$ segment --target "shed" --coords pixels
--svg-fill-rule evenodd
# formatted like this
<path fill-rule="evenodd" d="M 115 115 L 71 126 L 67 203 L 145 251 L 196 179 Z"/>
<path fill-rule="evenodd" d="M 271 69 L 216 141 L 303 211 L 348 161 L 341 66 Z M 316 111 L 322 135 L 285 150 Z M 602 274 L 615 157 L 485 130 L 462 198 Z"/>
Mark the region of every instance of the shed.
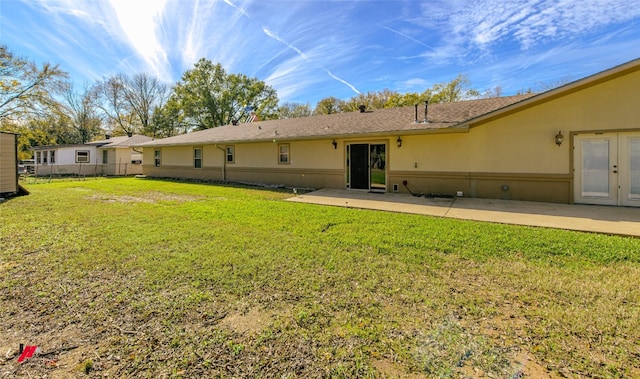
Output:
<path fill-rule="evenodd" d="M 4 197 L 16 195 L 19 191 L 18 176 L 18 160 L 17 151 L 18 135 L 13 133 L 4 132 L 0 132 L 0 196 Z"/>

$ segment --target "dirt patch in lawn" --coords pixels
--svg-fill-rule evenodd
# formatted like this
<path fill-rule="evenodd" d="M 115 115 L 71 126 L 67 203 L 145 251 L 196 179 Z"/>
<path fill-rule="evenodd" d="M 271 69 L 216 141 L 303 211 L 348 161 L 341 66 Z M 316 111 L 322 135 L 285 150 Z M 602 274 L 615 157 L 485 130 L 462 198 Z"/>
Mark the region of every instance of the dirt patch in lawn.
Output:
<path fill-rule="evenodd" d="M 245 313 L 237 313 L 228 315 L 223 319 L 221 320 L 220 325 L 224 326 L 232 330 L 233 332 L 244 335 L 253 335 L 258 334 L 264 330 L 272 321 L 273 314 L 262 311 L 256 308 L 252 308 Z"/>
<path fill-rule="evenodd" d="M 204 197 L 175 194 L 171 194 L 159 192 L 148 192 L 141 196 L 117 195 L 103 193 L 95 194 L 86 198 L 90 200 L 108 203 L 147 203 L 170 202 L 177 202 L 181 203 L 201 200 Z"/>

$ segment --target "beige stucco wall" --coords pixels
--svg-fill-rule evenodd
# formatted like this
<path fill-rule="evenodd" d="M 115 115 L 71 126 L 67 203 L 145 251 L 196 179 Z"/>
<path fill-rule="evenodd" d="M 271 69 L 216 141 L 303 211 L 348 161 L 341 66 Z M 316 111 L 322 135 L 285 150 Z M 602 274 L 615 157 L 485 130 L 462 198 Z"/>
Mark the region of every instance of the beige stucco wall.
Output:
<path fill-rule="evenodd" d="M 637 107 L 640 102 L 640 71 L 638 71 L 543 103 L 502 118 L 472 127 L 469 134 L 470 161 L 469 170 L 473 172 L 559 174 L 570 174 L 571 133 L 631 129 L 640 129 L 640 112 Z M 554 143 L 554 136 L 561 130 L 566 141 L 559 147 Z"/>
<path fill-rule="evenodd" d="M 142 159 L 142 156 L 134 152 L 132 148 L 113 148 L 109 149 L 99 149 L 98 152 L 100 155 L 99 159 L 103 167 L 103 175 L 114 175 L 118 176 L 142 174 L 142 164 L 132 164 L 132 160 L 137 159 Z M 106 165 L 102 159 L 104 150 L 108 155 Z"/>
<path fill-rule="evenodd" d="M 398 170 L 416 172 L 432 171 L 437 172 L 468 172 L 470 159 L 469 150 L 469 137 L 467 133 L 453 133 L 449 134 L 409 135 L 402 136 L 402 146 L 398 148 L 395 139 L 389 145 L 391 158 L 389 162 L 389 166 L 391 170 Z"/>
<path fill-rule="evenodd" d="M 224 179 L 227 180 L 309 187 L 335 187 L 344 186 L 344 145 L 340 142 L 336 150 L 331 143 L 332 139 L 321 141 L 289 141 L 248 144 L 232 144 L 235 153 L 234 162 L 224 162 L 226 155 L 224 149 L 227 145 L 213 145 L 195 146 L 203 149 L 203 168 L 194 169 L 193 154 L 193 146 L 161 147 L 161 168 L 154 167 L 154 148 L 143 148 L 143 174 L 151 176 L 211 180 L 222 180 L 224 171 Z M 290 164 L 278 164 L 278 146 L 283 143 L 289 145 L 290 153 Z"/>
<path fill-rule="evenodd" d="M 399 192 L 432 193 L 454 195 L 461 190 L 464 196 L 567 203 L 572 201 L 573 170 L 572 163 L 572 138 L 579 133 L 617 131 L 640 131 L 640 90 L 640 71 L 600 81 L 601 82 L 555 95 L 542 96 L 532 105 L 498 117 L 472 123 L 466 131 L 462 128 L 450 133 L 427 132 L 420 135 L 402 133 L 402 147 L 396 147 L 397 134 L 379 137 L 336 139 L 337 149 L 332 148 L 332 139 L 313 141 L 282 141 L 258 143 L 235 144 L 235 162 L 223 166 L 224 152 L 211 145 L 203 146 L 203 169 L 193 169 L 193 146 L 162 148 L 162 168 L 153 168 L 153 148 L 144 148 L 144 173 L 153 176 L 212 179 L 217 180 L 224 178 L 230 180 L 278 183 L 295 186 L 345 188 L 346 154 L 345 146 L 350 143 L 387 143 L 387 191 L 393 191 L 395 184 Z M 278 143 L 288 143 L 290 147 L 290 164 L 278 164 Z M 560 130 L 564 136 L 564 142 L 558 147 L 553 139 Z"/>

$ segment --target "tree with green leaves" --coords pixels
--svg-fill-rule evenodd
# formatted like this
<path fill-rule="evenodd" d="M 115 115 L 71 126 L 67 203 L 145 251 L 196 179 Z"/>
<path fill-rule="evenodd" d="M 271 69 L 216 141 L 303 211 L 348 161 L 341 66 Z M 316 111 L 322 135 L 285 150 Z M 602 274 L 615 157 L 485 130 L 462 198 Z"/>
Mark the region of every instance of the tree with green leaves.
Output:
<path fill-rule="evenodd" d="M 58 103 L 54 96 L 63 92 L 68 85 L 67 80 L 68 74 L 60 69 L 58 65 L 52 65 L 46 62 L 40 67 L 27 59 L 17 56 L 5 45 L 0 45 L 0 122 L 9 119 L 20 119 L 31 116 L 40 116 L 47 113 L 48 108 L 57 107 Z"/>
<path fill-rule="evenodd" d="M 285 119 L 310 116 L 314 113 L 309 103 L 304 104 L 300 103 L 290 102 L 285 102 L 278 107 L 278 119 Z"/>
<path fill-rule="evenodd" d="M 189 124 L 185 120 L 184 113 L 175 97 L 176 96 L 171 96 L 167 102 L 161 107 L 156 107 L 153 112 L 151 125 L 152 129 L 145 131 L 145 135 L 157 138 L 164 138 L 186 133 L 190 130 Z"/>
<path fill-rule="evenodd" d="M 438 83 L 433 86 L 422 93 L 423 100 L 427 100 L 431 103 L 446 103 L 472 99 L 480 96 L 480 92 L 474 89 L 470 88 L 470 81 L 467 76 L 460 74 L 454 79 L 446 83 Z"/>
<path fill-rule="evenodd" d="M 191 128 L 200 130 L 230 124 L 235 120 L 242 121 L 253 113 L 262 119 L 272 119 L 277 118 L 277 112 L 278 98 L 275 90 L 256 78 L 250 78 L 243 74 L 228 74 L 220 64 L 215 64 L 202 57 L 193 68 L 185 72 L 174 88 L 173 95 L 178 107 L 183 111 L 185 120 Z"/>
<path fill-rule="evenodd" d="M 322 99 L 318 102 L 314 110 L 314 114 L 332 114 L 341 112 L 341 106 L 343 101 L 335 97 L 331 96 Z"/>
<path fill-rule="evenodd" d="M 409 92 L 403 94 L 393 90 L 385 89 L 381 91 L 368 92 L 365 94 L 359 94 L 347 100 L 341 100 L 334 97 L 327 97 L 322 99 L 318 102 L 314 111 L 315 114 L 326 114 L 358 111 L 363 104 L 366 109 L 374 109 L 391 108 L 411 106 L 428 101 L 432 103 L 454 102 L 458 101 L 467 100 L 480 97 L 480 92 L 474 89 L 470 88 L 470 81 L 466 76 L 461 74 L 449 82 L 436 84 L 421 93 Z"/>

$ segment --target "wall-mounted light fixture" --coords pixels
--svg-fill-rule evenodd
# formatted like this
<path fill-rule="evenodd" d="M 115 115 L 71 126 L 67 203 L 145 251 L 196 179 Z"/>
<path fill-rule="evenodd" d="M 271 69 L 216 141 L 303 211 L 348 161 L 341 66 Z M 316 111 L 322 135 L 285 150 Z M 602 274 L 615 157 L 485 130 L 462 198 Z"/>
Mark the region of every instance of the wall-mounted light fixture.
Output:
<path fill-rule="evenodd" d="M 559 131 L 555 136 L 555 142 L 558 146 L 559 147 L 563 142 L 564 136 L 563 136 L 561 131 Z"/>
<path fill-rule="evenodd" d="M 400 147 L 402 146 L 402 140 L 400 136 L 399 135 L 397 139 L 396 143 L 397 141 L 397 146 Z"/>
<path fill-rule="evenodd" d="M 332 143 L 332 144 L 335 150 L 336 148 L 337 150 L 337 143 L 334 139 Z"/>

